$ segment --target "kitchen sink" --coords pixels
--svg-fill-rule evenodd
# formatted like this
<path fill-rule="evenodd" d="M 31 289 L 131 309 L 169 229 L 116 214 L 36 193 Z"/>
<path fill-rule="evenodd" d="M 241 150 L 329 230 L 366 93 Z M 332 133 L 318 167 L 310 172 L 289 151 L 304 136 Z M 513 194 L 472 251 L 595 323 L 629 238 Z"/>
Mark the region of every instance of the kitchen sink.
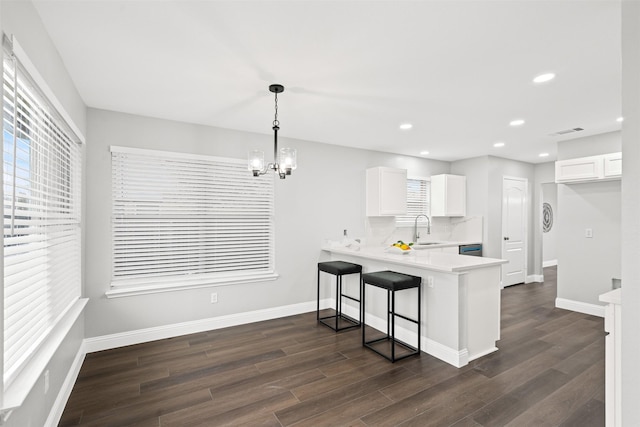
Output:
<path fill-rule="evenodd" d="M 443 244 L 446 242 L 426 242 L 422 243 L 414 243 L 412 246 L 412 248 L 417 250 L 424 249 L 428 249 L 430 246 Z"/>

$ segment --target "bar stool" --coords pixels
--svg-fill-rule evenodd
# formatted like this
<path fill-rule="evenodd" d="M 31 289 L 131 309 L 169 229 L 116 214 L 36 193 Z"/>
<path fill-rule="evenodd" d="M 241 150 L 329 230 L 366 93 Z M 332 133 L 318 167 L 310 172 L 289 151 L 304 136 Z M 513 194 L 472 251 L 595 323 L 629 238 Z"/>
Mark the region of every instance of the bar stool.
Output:
<path fill-rule="evenodd" d="M 359 320 L 354 319 L 342 313 L 342 298 L 347 298 L 360 304 L 361 300 L 342 293 L 342 279 L 343 275 L 353 274 L 357 273 L 360 275 L 359 279 L 359 283 L 362 276 L 362 266 L 357 264 L 341 261 L 318 262 L 317 299 L 317 320 L 337 332 L 342 330 L 361 326 L 361 307 L 359 307 Z M 336 302 L 335 315 L 330 316 L 320 317 L 320 272 L 328 273 L 336 276 Z M 329 319 L 335 319 L 332 323 Z"/>
<path fill-rule="evenodd" d="M 378 272 L 366 273 L 361 275 L 362 281 L 361 297 L 362 301 L 363 313 L 365 310 L 365 290 L 367 284 L 387 290 L 387 329 L 386 336 L 368 341 L 366 339 L 365 328 L 366 330 L 366 318 L 363 316 L 362 339 L 363 345 L 389 360 L 392 362 L 411 356 L 420 354 L 421 332 L 420 322 L 421 316 L 421 277 L 409 275 L 391 271 L 380 271 Z M 409 318 L 395 312 L 395 292 L 413 288 L 418 288 L 418 309 L 417 320 Z M 395 338 L 395 316 L 410 322 L 417 324 L 418 344 L 416 348 Z M 390 355 L 381 351 L 373 345 L 385 341 L 390 345 Z M 396 357 L 396 345 L 409 352 Z"/>

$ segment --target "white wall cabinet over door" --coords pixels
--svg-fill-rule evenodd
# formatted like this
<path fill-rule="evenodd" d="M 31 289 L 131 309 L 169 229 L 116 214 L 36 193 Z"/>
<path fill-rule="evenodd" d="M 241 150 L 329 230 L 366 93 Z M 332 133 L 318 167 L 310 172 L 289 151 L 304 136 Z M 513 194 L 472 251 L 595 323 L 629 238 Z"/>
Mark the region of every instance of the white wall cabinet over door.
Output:
<path fill-rule="evenodd" d="M 446 174 L 436 175 L 431 177 L 431 216 L 440 216 L 449 217 L 466 215 L 466 176 Z"/>
<path fill-rule="evenodd" d="M 622 175 L 622 157 L 620 152 L 608 154 L 556 161 L 555 166 L 556 183 L 568 183 L 566 184 L 585 182 L 590 182 L 620 179 Z"/>
<path fill-rule="evenodd" d="M 614 153 L 608 154 L 603 157 L 604 165 L 603 170 L 603 174 L 605 178 L 621 178 L 622 174 L 622 153 L 620 152 L 618 153 Z"/>
<path fill-rule="evenodd" d="M 366 216 L 385 216 L 404 215 L 407 211 L 407 171 L 404 169 L 400 169 L 384 167 L 374 167 L 366 170 Z"/>

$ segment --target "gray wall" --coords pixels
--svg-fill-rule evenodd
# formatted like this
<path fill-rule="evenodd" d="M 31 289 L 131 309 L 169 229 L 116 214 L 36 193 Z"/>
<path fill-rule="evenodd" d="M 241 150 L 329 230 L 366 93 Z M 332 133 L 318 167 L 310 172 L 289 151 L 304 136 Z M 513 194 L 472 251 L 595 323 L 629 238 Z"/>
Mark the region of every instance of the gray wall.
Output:
<path fill-rule="evenodd" d="M 483 156 L 475 158 L 453 162 L 451 166 L 451 173 L 467 176 L 467 216 L 482 215 L 484 220 L 483 229 L 483 254 L 488 257 L 502 258 L 502 193 L 503 177 L 507 176 L 511 177 L 526 178 L 528 182 L 528 218 L 527 235 L 528 239 L 527 256 L 527 276 L 534 272 L 534 242 L 536 237 L 533 232 L 533 209 L 532 198 L 534 187 L 534 165 L 527 163 L 490 156 Z"/>
<path fill-rule="evenodd" d="M 541 212 L 542 214 L 542 190 L 544 183 L 555 183 L 555 162 L 545 162 L 547 163 L 536 164 L 534 168 L 534 196 L 533 200 L 534 206 L 533 212 L 534 232 L 534 269 L 533 274 L 539 276 L 543 275 L 542 262 L 543 262 L 542 221 Z M 557 227 L 556 223 L 553 227 Z"/>
<path fill-rule="evenodd" d="M 551 229 L 547 232 L 543 232 L 542 246 L 543 248 L 543 256 L 542 258 L 543 262 L 557 261 L 557 252 L 556 248 L 557 244 L 557 222 L 559 218 L 557 206 L 557 183 L 542 184 L 542 202 L 548 204 L 551 208 L 552 217 L 553 221 Z"/>
<path fill-rule="evenodd" d="M 637 361 L 640 353 L 640 334 L 637 329 L 640 324 L 640 236 L 640 20 L 640 3 L 633 1 L 622 1 L 622 8 L 622 101 L 622 112 L 625 119 L 622 132 L 623 170 L 622 193 L 622 228 L 624 232 L 622 239 L 622 278 L 623 282 L 622 321 L 624 325 L 622 333 L 622 426 L 636 426 L 640 425 L 640 371 Z"/>
<path fill-rule="evenodd" d="M 489 214 L 488 196 L 489 190 L 488 174 L 489 166 L 489 156 L 483 156 L 452 162 L 451 167 L 451 173 L 466 176 L 467 191 L 467 212 L 467 216 L 481 216 L 483 219 L 483 252 L 485 256 L 489 256 L 487 251 L 488 237 L 487 219 Z"/>
<path fill-rule="evenodd" d="M 14 34 L 22 47 L 72 119 L 81 131 L 85 132 L 86 109 L 65 68 L 63 63 L 43 26 L 37 13 L 30 1 L 1 1 L 0 6 L 0 25 L 3 32 L 8 35 Z M 56 352 L 46 368 L 50 373 L 50 389 L 45 395 L 42 376 L 27 397 L 24 405 L 13 412 L 5 425 L 19 427 L 44 425 L 48 415 L 77 354 L 84 337 L 84 319 L 81 315 Z"/>
<path fill-rule="evenodd" d="M 283 138 L 280 145 L 298 149 L 298 168 L 287 180 L 275 180 L 276 236 L 276 268 L 281 277 L 275 281 L 215 287 L 219 302 L 211 305 L 209 295 L 214 288 L 208 288 L 108 299 L 104 295 L 109 288 L 111 261 L 110 219 L 111 215 L 111 178 L 109 145 L 186 152 L 244 159 L 251 148 L 259 147 L 269 154 L 272 144 L 272 135 L 261 135 L 143 117 L 89 108 L 88 117 L 87 181 L 86 246 L 86 294 L 90 299 L 86 315 L 86 337 L 92 337 L 294 304 L 315 301 L 316 265 L 323 239 L 340 237 L 343 229 L 348 229 L 351 237 L 363 236 L 365 225 L 365 169 L 374 166 L 405 167 L 410 175 L 426 176 L 449 172 L 450 163 Z M 282 128 L 280 136 L 286 135 L 286 128 Z M 271 132 L 267 123 L 264 132 Z"/>
<path fill-rule="evenodd" d="M 620 181 L 569 184 L 558 184 L 558 210 L 559 210 L 557 255 L 558 263 L 558 298 L 568 299 L 576 302 L 599 305 L 598 296 L 611 289 L 611 278 L 621 276 L 621 185 Z M 558 159 L 567 159 L 621 151 L 620 131 L 561 142 L 558 145 Z M 585 231 L 588 227 L 593 230 L 593 238 L 585 238 Z"/>

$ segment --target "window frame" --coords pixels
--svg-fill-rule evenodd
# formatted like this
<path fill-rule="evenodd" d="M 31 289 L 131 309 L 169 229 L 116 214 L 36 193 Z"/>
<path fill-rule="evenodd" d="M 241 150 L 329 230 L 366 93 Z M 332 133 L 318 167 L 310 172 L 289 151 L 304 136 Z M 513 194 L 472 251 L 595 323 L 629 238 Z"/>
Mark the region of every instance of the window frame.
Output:
<path fill-rule="evenodd" d="M 431 219 L 431 178 L 422 176 L 407 176 L 407 215 L 396 215 L 395 220 L 395 227 L 401 228 L 414 227 L 416 215 L 425 214 Z M 410 188 L 409 190 L 410 181 L 420 181 L 425 182 L 427 187 L 426 192 L 426 197 L 425 201 L 426 205 L 426 213 L 418 213 L 410 212 L 409 205 L 411 201 L 409 196 L 410 194 Z"/>
<path fill-rule="evenodd" d="M 0 288 L 2 299 L 2 337 L 0 344 L 2 351 L 1 363 L 3 375 L 3 385 L 0 389 L 0 423 L 8 418 L 12 411 L 21 406 L 28 395 L 63 342 L 67 339 L 69 331 L 75 326 L 89 299 L 82 298 L 82 236 L 84 227 L 83 216 L 81 179 L 83 175 L 83 163 L 85 138 L 45 80 L 40 74 L 16 39 L 5 35 L 3 39 L 3 72 L 4 70 L 4 61 L 10 58 L 16 64 L 12 68 L 17 71 L 31 91 L 37 94 L 39 107 L 47 111 L 47 115 L 54 117 L 56 127 L 63 127 L 79 150 L 79 159 L 74 165 L 77 176 L 81 180 L 76 204 L 79 221 L 74 225 L 80 238 L 74 243 L 77 247 L 77 268 L 79 272 L 79 280 L 74 281 L 73 286 L 68 286 L 73 290 L 70 298 L 64 300 L 69 303 L 56 310 L 57 315 L 49 323 L 48 327 L 36 346 L 32 346 L 28 356 L 22 359 L 19 368 L 7 379 L 5 373 L 5 328 L 6 304 L 4 260 L 5 255 L 3 235 L 3 259 L 2 270 L 3 284 Z M 0 190 L 4 201 L 4 185 Z M 3 106 L 3 122 L 6 113 Z M 3 105 L 6 99 L 3 90 Z M 63 257 L 67 257 L 68 253 L 64 252 Z M 42 154 L 48 159 L 48 155 Z"/>
<path fill-rule="evenodd" d="M 275 191 L 274 178 L 270 174 L 260 177 L 254 177 L 246 170 L 246 161 L 238 159 L 187 153 L 144 149 L 129 147 L 111 146 L 112 166 L 112 207 L 111 252 L 112 256 L 111 269 L 112 274 L 110 286 L 105 295 L 110 298 L 207 287 L 276 280 L 278 276 L 275 270 L 275 205 L 273 201 Z M 121 192 L 130 184 L 122 180 L 116 181 L 115 175 L 123 172 L 116 169 L 130 166 L 113 163 L 126 160 L 118 160 L 118 156 L 130 156 L 132 162 L 138 162 L 141 155 L 153 170 L 155 162 L 180 165 L 186 176 L 190 173 L 197 173 L 186 169 L 190 165 L 200 168 L 207 164 L 212 168 L 229 168 L 235 178 L 224 184 L 227 191 L 235 185 L 234 197 L 241 197 L 241 193 L 247 193 L 247 187 L 268 192 L 260 195 L 263 209 L 260 216 L 268 215 L 268 224 L 260 229 L 268 233 L 267 242 L 261 245 L 263 255 L 268 257 L 268 266 L 248 271 L 243 269 L 232 271 L 200 272 L 196 269 L 188 274 L 183 262 L 178 269 L 178 274 L 170 274 L 162 275 L 159 268 L 157 274 L 150 273 L 146 276 L 141 274 L 125 278 L 121 276 L 122 266 L 116 265 L 116 256 L 121 259 L 122 253 L 118 228 L 128 221 L 134 221 L 135 213 L 130 218 L 124 218 L 121 213 L 124 206 L 132 206 L 136 203 L 135 198 L 123 199 Z M 147 189 L 159 192 L 155 202 L 164 198 L 169 191 L 185 185 L 168 173 L 163 176 L 167 179 L 164 188 L 156 188 L 152 182 Z M 216 197 L 223 197 L 224 189 L 216 190 L 222 180 L 203 183 L 212 193 L 207 192 L 202 195 L 206 203 L 212 203 Z M 210 248 L 220 246 L 221 239 L 212 238 L 207 243 L 187 242 L 188 247 L 200 252 L 204 252 L 198 244 L 206 245 Z M 196 263 L 215 269 L 215 255 L 209 255 Z M 207 223 L 214 223 L 219 212 L 208 213 L 208 209 L 200 211 Z M 256 200 L 245 200 L 241 203 L 256 207 Z M 245 216 L 236 218 L 249 218 L 252 214 L 247 207 Z M 212 180 L 206 175 L 203 179 L 200 174 L 193 179 Z M 155 256 L 151 248 L 148 253 L 150 260 Z M 156 219 L 165 220 L 160 212 Z M 174 219 L 179 223 L 186 219 Z M 237 231 L 236 237 L 244 233 Z M 177 210 L 186 207 L 178 205 Z M 117 194 L 122 200 L 116 200 Z M 173 196 L 179 192 L 173 191 Z M 144 187 L 138 187 L 137 191 Z M 239 212 L 245 212 L 239 208 Z"/>

